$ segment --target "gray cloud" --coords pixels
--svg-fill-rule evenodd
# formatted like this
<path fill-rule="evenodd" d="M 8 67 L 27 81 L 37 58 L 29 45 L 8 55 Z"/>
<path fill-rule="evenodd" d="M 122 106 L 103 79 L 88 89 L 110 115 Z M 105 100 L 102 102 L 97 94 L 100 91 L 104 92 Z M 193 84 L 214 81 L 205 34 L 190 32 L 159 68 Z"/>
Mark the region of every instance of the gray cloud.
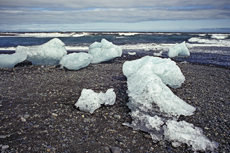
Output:
<path fill-rule="evenodd" d="M 143 21 L 166 20 L 192 20 L 215 19 L 230 19 L 230 1 L 228 0 L 181 0 L 171 0 L 166 1 L 152 0 L 144 0 L 140 1 L 136 0 L 96 0 L 98 1 L 86 0 L 82 1 L 78 0 L 22 0 L 20 2 L 17 0 L 0 0 L 0 24 L 8 25 L 13 24 L 71 24 L 96 23 L 102 22 L 105 23 L 113 22 L 139 22 Z"/>

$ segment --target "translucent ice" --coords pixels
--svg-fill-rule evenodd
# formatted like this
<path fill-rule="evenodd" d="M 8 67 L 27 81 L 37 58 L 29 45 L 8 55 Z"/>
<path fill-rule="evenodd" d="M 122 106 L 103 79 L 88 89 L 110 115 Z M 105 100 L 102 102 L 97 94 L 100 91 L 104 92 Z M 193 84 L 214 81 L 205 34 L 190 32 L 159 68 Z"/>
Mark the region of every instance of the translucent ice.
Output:
<path fill-rule="evenodd" d="M 42 45 L 34 46 L 29 46 L 27 47 L 23 46 L 19 46 L 16 48 L 16 52 L 27 53 L 27 59 L 33 63 L 31 64 L 38 65 L 58 65 L 61 58 L 67 54 L 67 52 L 64 45 L 65 45 L 62 41 L 57 38 L 55 38 Z"/>
<path fill-rule="evenodd" d="M 177 88 L 181 86 L 181 85 L 185 80 L 185 78 L 180 69 L 176 64 L 175 62 L 174 62 L 170 59 L 164 59 L 157 57 L 146 56 L 144 57 L 136 60 L 130 61 L 125 62 L 123 66 L 123 72 L 124 74 L 127 78 L 138 71 L 138 70 L 142 71 L 142 70 L 151 73 L 150 76 L 147 76 L 147 75 L 144 77 L 151 77 L 152 74 L 154 74 L 158 76 L 162 80 L 164 84 L 171 86 L 169 87 Z M 144 76 L 146 72 L 141 72 Z"/>
<path fill-rule="evenodd" d="M 101 106 L 101 104 L 109 105 L 113 105 L 114 104 L 116 99 L 116 95 L 112 88 L 110 89 L 108 89 L 106 93 L 101 93 L 103 92 L 97 93 L 96 94 L 93 90 L 89 89 L 83 89 L 80 97 L 75 105 L 78 109 L 79 106 L 79 109 L 86 112 L 90 112 L 91 114 L 97 109 Z"/>
<path fill-rule="evenodd" d="M 178 56 L 178 55 L 183 56 L 190 56 L 190 53 L 187 47 L 186 46 L 185 42 L 184 42 L 180 44 L 175 44 L 174 46 L 169 49 L 168 53 L 168 57 L 170 57 L 170 58 Z"/>
<path fill-rule="evenodd" d="M 103 38 L 99 44 L 99 42 L 95 42 L 89 46 L 89 51 L 87 52 L 93 56 L 93 57 L 91 61 L 91 63 L 98 63 L 110 60 L 116 57 L 120 57 L 122 54 L 122 49 L 119 47 L 113 44 L 113 43 L 108 41 L 104 39 Z"/>
<path fill-rule="evenodd" d="M 165 140 L 172 141 L 173 141 L 172 145 L 175 147 L 181 146 L 179 145 L 182 143 L 186 143 L 189 147 L 191 144 L 193 151 L 201 150 L 199 151 L 213 150 L 218 147 L 218 143 L 214 142 L 211 142 L 207 137 L 203 135 L 203 133 L 202 129 L 199 128 L 194 126 L 195 125 L 182 121 L 178 122 L 174 120 L 168 120 L 166 124 L 166 126 L 164 126 L 164 132 Z"/>
<path fill-rule="evenodd" d="M 129 101 L 127 104 L 131 111 L 132 123 L 124 123 L 122 124 L 131 127 L 135 130 L 141 130 L 147 132 L 151 135 L 153 142 L 157 142 L 163 140 L 173 141 L 172 144 L 174 147 L 178 146 L 182 143 L 187 143 L 188 145 L 192 145 L 193 151 L 202 150 L 214 150 L 218 146 L 216 143 L 209 140 L 202 134 L 202 130 L 196 127 L 191 124 L 184 122 L 177 122 L 176 119 L 181 115 L 187 116 L 192 115 L 195 110 L 195 108 L 179 98 L 166 86 L 166 84 L 175 88 L 180 87 L 184 80 L 184 77 L 179 68 L 175 63 L 169 59 L 162 59 L 158 57 L 151 57 L 147 56 L 140 59 L 132 61 L 126 61 L 123 66 L 123 73 L 127 78 L 127 82 L 128 88 L 127 92 L 129 97 Z"/>
<path fill-rule="evenodd" d="M 13 54 L 0 54 L 0 68 L 11 68 L 15 66 L 17 64 L 25 60 L 26 60 L 27 56 L 27 54 L 25 53 L 15 53 Z"/>
<path fill-rule="evenodd" d="M 69 54 L 65 56 L 63 56 L 60 62 L 60 64 L 61 66 L 71 70 L 78 70 L 85 67 L 89 65 L 92 58 L 92 56 L 90 54 L 86 53 L 72 53 L 70 54 Z"/>

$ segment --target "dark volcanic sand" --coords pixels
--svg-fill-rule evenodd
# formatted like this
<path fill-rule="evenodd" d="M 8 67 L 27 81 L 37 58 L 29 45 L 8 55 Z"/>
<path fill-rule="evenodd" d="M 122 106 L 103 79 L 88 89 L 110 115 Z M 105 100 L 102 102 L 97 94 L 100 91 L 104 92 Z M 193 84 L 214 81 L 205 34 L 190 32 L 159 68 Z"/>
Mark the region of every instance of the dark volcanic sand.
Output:
<path fill-rule="evenodd" d="M 126 105 L 128 101 L 126 79 L 122 72 L 122 66 L 125 61 L 140 58 L 138 54 L 137 56 L 124 55 L 122 57 L 100 64 L 92 64 L 85 68 L 78 71 L 71 71 L 57 68 L 53 66 L 27 66 L 4 69 L 0 69 L 0 114 L 1 118 L 0 127 L 0 149 L 3 148 L 7 152 L 76 152 L 83 153 L 87 152 L 94 153 L 103 153 L 110 152 L 111 147 L 120 147 L 123 153 L 130 152 L 136 153 L 153 152 L 193 152 L 190 147 L 185 144 L 177 148 L 172 147 L 170 142 L 161 142 L 154 144 L 147 133 L 140 131 L 134 131 L 130 128 L 122 125 L 122 123 L 131 121 L 129 114 L 129 110 Z M 206 136 L 211 140 L 219 143 L 219 147 L 215 152 L 230 152 L 230 97 L 229 93 L 230 87 L 230 69 L 222 68 L 193 64 L 184 64 L 178 63 L 186 79 L 181 88 L 172 90 L 175 94 L 196 108 L 195 114 L 191 116 L 178 118 L 202 128 Z M 93 114 L 83 112 L 73 106 L 77 101 L 83 88 L 92 89 L 96 92 L 105 92 L 108 88 L 113 88 L 117 96 L 115 105 L 111 106 L 103 106 L 95 111 Z"/>

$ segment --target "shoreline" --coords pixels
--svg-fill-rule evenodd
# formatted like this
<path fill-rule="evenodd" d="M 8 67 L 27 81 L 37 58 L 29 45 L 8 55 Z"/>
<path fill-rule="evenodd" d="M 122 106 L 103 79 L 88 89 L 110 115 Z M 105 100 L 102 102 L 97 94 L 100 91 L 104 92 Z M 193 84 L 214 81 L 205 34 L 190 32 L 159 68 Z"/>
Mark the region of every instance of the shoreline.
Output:
<path fill-rule="evenodd" d="M 0 138 L 0 144 L 10 146 L 5 151 L 22 152 L 39 152 L 43 151 L 56 152 L 110 152 L 110 148 L 115 147 L 121 148 L 122 152 L 193 152 L 189 146 L 183 145 L 177 148 L 172 147 L 170 143 L 166 142 L 153 143 L 148 134 L 141 131 L 134 131 L 130 128 L 121 124 L 132 120 L 129 115 L 129 110 L 126 104 L 128 101 L 126 78 L 122 73 L 122 66 L 125 61 L 132 60 L 140 58 L 147 54 L 130 55 L 126 54 L 119 58 L 98 64 L 90 64 L 89 66 L 78 71 L 71 71 L 64 69 L 59 69 L 54 66 L 45 66 L 29 65 L 6 69 L 0 69 L 0 99 L 1 103 L 0 110 L 1 117 L 0 136 L 5 138 Z M 230 136 L 229 138 L 230 107 L 230 98 L 229 94 L 230 78 L 230 69 L 221 67 L 211 66 L 206 66 L 202 64 L 185 63 L 177 62 L 186 80 L 179 89 L 171 89 L 176 95 L 192 106 L 197 107 L 194 115 L 186 117 L 181 116 L 179 119 L 189 122 L 202 129 L 205 135 L 211 140 L 220 143 L 216 152 L 230 152 L 229 148 Z M 91 114 L 83 112 L 75 108 L 74 105 L 77 101 L 83 88 L 91 89 L 97 92 L 104 92 L 110 88 L 114 88 L 117 98 L 114 106 L 103 106 Z"/>

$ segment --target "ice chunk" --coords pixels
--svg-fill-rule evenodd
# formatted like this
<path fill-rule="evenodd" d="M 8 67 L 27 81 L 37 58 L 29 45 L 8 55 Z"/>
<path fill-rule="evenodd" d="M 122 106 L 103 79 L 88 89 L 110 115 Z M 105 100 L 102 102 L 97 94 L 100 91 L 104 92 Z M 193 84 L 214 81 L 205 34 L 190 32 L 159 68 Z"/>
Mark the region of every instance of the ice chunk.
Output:
<path fill-rule="evenodd" d="M 17 64 L 25 60 L 26 60 L 27 56 L 27 54 L 25 53 L 15 53 L 13 54 L 0 54 L 0 68 L 11 68 L 15 66 Z"/>
<path fill-rule="evenodd" d="M 61 58 L 67 54 L 67 52 L 64 45 L 65 45 L 62 41 L 57 38 L 55 38 L 42 45 L 34 46 L 29 46 L 27 47 L 23 46 L 19 46 L 16 48 L 16 52 L 19 53 L 27 53 L 27 59 L 33 63 L 31 64 L 38 65 L 58 65 Z"/>
<path fill-rule="evenodd" d="M 63 56 L 60 62 L 60 64 L 63 68 L 63 66 L 67 68 L 67 69 L 74 70 L 78 70 L 85 67 L 89 65 L 92 58 L 92 56 L 90 54 L 86 53 L 73 53 L 69 54 L 65 56 Z"/>
<path fill-rule="evenodd" d="M 136 55 L 136 52 L 128 52 L 129 55 Z"/>
<path fill-rule="evenodd" d="M 180 146 L 181 143 L 186 143 L 189 147 L 191 144 L 193 151 L 199 151 L 197 150 L 204 151 L 209 150 L 213 151 L 214 149 L 218 147 L 218 143 L 214 142 L 211 142 L 207 137 L 203 135 L 203 133 L 202 129 L 199 128 L 194 126 L 195 125 L 182 121 L 178 122 L 174 120 L 168 120 L 166 124 L 166 126 L 164 126 L 164 132 L 165 140 L 172 141 L 173 141 L 173 146 L 176 147 Z"/>
<path fill-rule="evenodd" d="M 164 84 L 171 86 L 169 87 L 177 88 L 181 86 L 181 85 L 185 80 L 185 78 L 180 69 L 176 64 L 175 62 L 170 59 L 164 59 L 157 57 L 145 56 L 143 58 L 131 61 L 126 61 L 123 66 L 123 72 L 124 74 L 127 78 L 134 73 L 136 73 L 138 70 L 143 68 L 143 70 L 152 72 L 151 74 L 153 73 L 159 77 L 160 77 Z M 141 72 L 144 74 L 145 74 L 145 72 Z M 145 70 L 145 68 L 148 69 L 148 70 Z M 152 77 L 150 76 L 145 76 L 148 77 Z"/>
<path fill-rule="evenodd" d="M 108 41 L 104 39 L 103 40 L 102 38 L 101 43 L 97 42 L 95 42 L 89 46 L 89 51 L 87 52 L 93 56 L 93 57 L 91 61 L 91 63 L 98 63 L 110 60 L 116 57 L 120 57 L 122 54 L 122 49 L 119 47 L 115 45 L 111 42 Z"/>
<path fill-rule="evenodd" d="M 86 112 L 90 112 L 91 114 L 97 109 L 101 106 L 101 104 L 109 105 L 113 105 L 114 104 L 116 99 L 116 95 L 112 88 L 110 89 L 108 89 L 106 93 L 101 93 L 103 92 L 97 93 L 96 94 L 93 90 L 89 89 L 83 89 L 80 97 L 75 105 L 78 109 L 79 106 L 79 109 Z"/>
<path fill-rule="evenodd" d="M 170 57 L 170 58 L 178 56 L 178 55 L 183 56 L 190 56 L 190 53 L 187 47 L 186 46 L 185 42 L 184 42 L 180 44 L 175 44 L 174 46 L 170 48 L 168 53 L 168 57 Z"/>
<path fill-rule="evenodd" d="M 141 130 L 149 133 L 154 143 L 163 140 L 173 141 L 172 144 L 174 147 L 178 146 L 182 143 L 187 143 L 188 145 L 192 145 L 193 151 L 200 150 L 214 150 L 218 146 L 216 143 L 209 140 L 202 134 L 202 130 L 196 127 L 191 124 L 184 122 L 177 122 L 176 120 L 172 120 L 172 118 L 176 119 L 181 115 L 187 116 L 192 115 L 195 110 L 195 108 L 185 102 L 175 95 L 173 93 L 166 85 L 167 84 L 174 87 L 179 87 L 184 80 L 184 76 L 174 62 L 169 59 L 163 59 L 156 57 L 151 57 L 147 56 L 140 59 L 132 61 L 126 61 L 123 66 L 123 72 L 127 79 L 128 90 L 127 91 L 129 98 L 128 106 L 131 110 L 132 123 L 124 123 L 122 124 L 131 127 L 135 130 Z M 178 79 L 179 77 L 179 81 L 172 81 Z"/>
<path fill-rule="evenodd" d="M 158 52 L 160 53 L 153 53 L 154 56 L 162 56 L 163 51 Z"/>

